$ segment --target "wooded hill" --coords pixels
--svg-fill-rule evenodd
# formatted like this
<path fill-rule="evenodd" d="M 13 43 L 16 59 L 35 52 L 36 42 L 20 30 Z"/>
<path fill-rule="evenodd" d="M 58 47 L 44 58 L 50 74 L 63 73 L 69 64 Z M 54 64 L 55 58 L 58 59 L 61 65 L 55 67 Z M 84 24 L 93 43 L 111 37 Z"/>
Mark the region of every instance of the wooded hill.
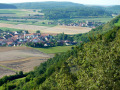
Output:
<path fill-rule="evenodd" d="M 60 8 L 64 8 L 78 6 L 84 6 L 84 5 L 70 2 L 56 2 L 52 1 L 49 1 L 45 2 L 32 2 L 22 3 L 18 3 L 14 4 L 17 8 L 22 9 L 47 9 Z"/>
<path fill-rule="evenodd" d="M 107 7 L 101 6 L 93 6 L 80 4 L 76 3 L 68 2 L 54 2 L 48 1 L 50 2 L 34 2 L 22 3 L 18 3 L 14 4 L 17 8 L 22 9 L 42 9 L 42 11 L 39 11 L 45 14 L 45 19 L 59 19 L 74 18 L 92 17 L 111 17 L 113 13 L 114 14 L 120 14 L 119 11 L 120 13 L 120 8 L 119 8 L 120 6 L 119 5 L 111 6 L 105 6 Z"/>
<path fill-rule="evenodd" d="M 111 12 L 120 14 L 120 5 L 113 5 L 115 6 L 111 6 L 105 7 L 105 10 Z"/>
<path fill-rule="evenodd" d="M 0 3 L 0 9 L 17 9 L 17 7 L 11 4 L 4 4 Z"/>
<path fill-rule="evenodd" d="M 104 26 L 100 29 L 104 31 L 107 30 L 107 31 L 101 34 L 98 34 L 95 38 L 94 36 L 90 37 L 90 42 L 85 43 L 80 45 L 80 46 L 72 48 L 72 50 L 68 51 L 65 53 L 57 54 L 52 58 L 41 64 L 37 67 L 33 71 L 26 74 L 25 73 L 26 77 L 18 80 L 16 79 L 11 81 L 8 77 L 4 77 L 0 79 L 0 83 L 2 90 L 29 90 L 82 90 L 88 90 L 86 89 L 95 90 L 119 90 L 120 86 L 120 26 L 115 26 L 115 25 L 118 21 L 116 20 L 120 20 L 120 16 L 119 16 L 113 20 L 108 24 L 113 26 L 112 27 L 106 27 L 110 30 L 105 29 Z M 96 31 L 96 29 L 93 30 Z"/>
<path fill-rule="evenodd" d="M 89 18 L 93 17 L 97 18 L 98 17 L 112 17 L 112 14 L 116 14 L 114 15 L 120 14 L 119 11 L 120 13 L 120 8 L 119 8 L 120 6 L 119 5 L 113 6 L 105 6 L 107 7 L 99 6 L 93 6 L 80 4 L 76 3 L 68 2 L 56 2 L 51 1 L 47 2 L 32 2 L 24 3 L 8 4 L 2 4 L 0 5 L 0 9 L 17 9 L 15 8 L 22 9 L 42 9 L 37 11 L 41 13 L 44 13 L 45 19 L 53 19 L 51 20 L 59 19 L 63 19 L 78 18 L 84 18 L 89 17 Z"/>
<path fill-rule="evenodd" d="M 110 12 L 104 10 L 104 9 L 100 7 L 98 8 L 91 6 L 91 7 L 84 5 L 76 3 L 68 2 L 33 2 L 29 3 L 20 3 L 14 4 L 17 8 L 24 9 L 42 9 L 42 11 L 39 11 L 45 14 L 45 19 L 59 19 L 72 18 L 76 18 L 91 17 L 104 17 L 106 16 L 109 17 L 107 16 L 111 17 L 111 13 L 108 13 Z"/>

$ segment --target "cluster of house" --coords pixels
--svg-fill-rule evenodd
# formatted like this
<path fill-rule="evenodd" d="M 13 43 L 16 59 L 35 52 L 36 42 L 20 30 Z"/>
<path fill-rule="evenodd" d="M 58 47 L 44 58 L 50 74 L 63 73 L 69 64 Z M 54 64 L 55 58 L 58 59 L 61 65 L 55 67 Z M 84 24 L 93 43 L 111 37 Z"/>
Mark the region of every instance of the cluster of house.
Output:
<path fill-rule="evenodd" d="M 54 41 L 54 36 L 47 34 L 33 33 L 25 34 L 27 33 L 22 33 L 20 34 L 16 32 L 18 31 L 14 32 L 8 33 L 2 37 L 0 37 L 0 46 L 20 46 L 30 42 L 35 43 L 41 43 L 45 46 L 50 46 L 50 42 L 51 44 L 50 39 L 52 40 L 53 39 Z M 62 45 L 62 44 L 66 45 L 70 45 L 77 44 L 76 42 L 72 42 L 68 40 L 57 40 L 57 43 Z"/>
<path fill-rule="evenodd" d="M 58 25 L 69 26 L 76 26 L 85 27 L 96 28 L 94 27 L 99 26 L 105 23 L 100 22 L 88 21 L 85 22 L 75 23 L 66 24 L 58 23 Z"/>

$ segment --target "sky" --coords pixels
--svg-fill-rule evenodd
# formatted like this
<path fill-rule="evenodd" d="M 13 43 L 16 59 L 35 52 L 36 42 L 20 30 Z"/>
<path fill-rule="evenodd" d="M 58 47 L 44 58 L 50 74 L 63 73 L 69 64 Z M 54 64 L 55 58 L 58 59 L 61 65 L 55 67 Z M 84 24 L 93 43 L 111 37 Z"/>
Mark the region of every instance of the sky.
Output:
<path fill-rule="evenodd" d="M 120 0 L 0 0 L 0 3 L 15 3 L 28 2 L 37 2 L 50 1 L 65 1 L 78 3 L 83 4 L 96 5 L 120 5 Z"/>

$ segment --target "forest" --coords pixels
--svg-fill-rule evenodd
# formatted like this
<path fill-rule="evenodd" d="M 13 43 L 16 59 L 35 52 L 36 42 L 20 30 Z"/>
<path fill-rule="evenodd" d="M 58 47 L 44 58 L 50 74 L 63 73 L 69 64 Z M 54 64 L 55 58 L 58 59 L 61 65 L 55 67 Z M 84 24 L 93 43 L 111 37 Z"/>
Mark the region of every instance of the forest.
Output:
<path fill-rule="evenodd" d="M 11 4 L 1 4 L 0 2 L 0 9 L 17 9 L 17 7 Z"/>
<path fill-rule="evenodd" d="M 98 9 L 86 7 L 68 7 L 70 8 L 57 9 L 53 8 L 55 9 L 43 9 L 42 11 L 45 15 L 45 19 L 57 19 L 72 18 L 77 18 L 90 17 L 90 16 L 95 17 L 102 17 L 109 16 L 110 18 L 111 14 L 110 13 L 105 11 L 106 10 L 100 9 Z"/>
<path fill-rule="evenodd" d="M 5 90 L 80 90 L 84 90 L 88 89 L 93 90 L 119 90 L 120 86 L 120 69 L 119 71 L 120 65 L 120 26 L 115 26 L 115 24 L 119 22 L 120 16 L 118 16 L 111 21 L 104 25 L 93 30 L 88 34 L 89 41 L 87 41 L 76 47 L 72 47 L 72 49 L 64 53 L 58 54 L 57 54 L 52 58 L 49 59 L 45 62 L 40 64 L 40 66 L 36 67 L 35 67 L 34 71 L 32 71 L 26 74 L 21 72 L 17 75 L 21 75 L 24 77 L 22 78 L 15 79 L 13 80 L 7 79 L 8 75 L 0 79 L 0 89 Z M 92 35 L 90 37 L 89 34 L 90 34 Z"/>

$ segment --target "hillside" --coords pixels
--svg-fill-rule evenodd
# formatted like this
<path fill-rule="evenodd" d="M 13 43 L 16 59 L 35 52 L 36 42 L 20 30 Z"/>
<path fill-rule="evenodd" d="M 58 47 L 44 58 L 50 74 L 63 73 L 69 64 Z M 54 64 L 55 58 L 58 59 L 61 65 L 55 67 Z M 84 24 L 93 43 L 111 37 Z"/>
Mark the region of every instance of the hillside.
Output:
<path fill-rule="evenodd" d="M 83 44 L 78 47 L 75 47 L 71 50 L 65 53 L 57 54 L 52 58 L 43 63 L 38 67 L 35 68 L 34 71 L 24 75 L 22 73 L 16 74 L 13 79 L 12 77 L 12 82 L 10 77 L 14 76 L 4 77 L 0 80 L 0 85 L 2 85 L 0 88 L 4 90 L 5 89 L 12 90 L 10 89 L 19 90 L 28 90 L 32 89 L 37 90 L 78 90 L 82 89 L 83 90 L 89 89 L 94 90 L 119 90 L 120 86 L 120 69 L 119 71 L 120 65 L 120 26 L 115 26 L 115 23 L 119 22 L 120 15 L 109 23 L 112 27 L 106 27 L 112 29 L 103 34 L 101 34 L 96 37 L 94 37 L 90 38 L 90 42 Z M 17 75 L 18 75 L 25 78 L 17 79 Z M 2 84 L 6 82 L 8 83 L 6 84 Z M 105 29 L 103 25 L 103 30 Z"/>
<path fill-rule="evenodd" d="M 120 81 L 120 75 L 119 77 L 120 72 L 119 69 L 120 65 L 119 60 L 120 60 L 119 56 L 120 48 L 119 50 L 120 39 L 120 35 L 119 37 L 120 31 L 120 27 L 116 27 L 111 31 L 110 31 L 101 37 L 103 38 L 98 38 L 97 40 L 87 43 L 80 47 L 74 50 L 73 52 L 77 52 L 75 54 L 71 54 L 69 58 L 65 59 L 65 60 L 59 68 L 49 77 L 38 87 L 40 90 L 49 89 L 53 90 L 54 89 L 62 90 L 64 87 L 64 89 L 77 90 L 83 89 L 84 90 L 89 89 L 93 90 L 106 89 L 108 90 L 113 89 L 118 90 L 120 87 L 119 85 Z"/>
<path fill-rule="evenodd" d="M 74 40 L 78 41 L 82 41 L 87 42 L 90 40 L 90 37 L 94 36 L 95 38 L 99 35 L 103 34 L 113 29 L 114 26 L 119 26 L 120 24 L 119 25 L 120 20 L 118 19 L 120 19 L 120 15 L 118 16 L 110 21 L 111 22 L 106 23 L 105 25 L 99 26 L 94 29 L 93 29 L 87 33 L 82 34 L 74 35 Z"/>
<path fill-rule="evenodd" d="M 17 8 L 22 9 L 42 9 L 42 10 L 38 12 L 46 14 L 45 15 L 45 19 L 59 19 L 72 18 L 76 18 L 91 17 L 111 17 L 111 13 L 110 13 L 106 11 L 102 8 L 91 7 L 84 5 L 76 3 L 68 2 L 33 2 L 29 3 L 20 3 L 14 4 Z"/>
<path fill-rule="evenodd" d="M 70 2 L 59 2 L 50 1 L 46 2 L 34 2 L 22 3 L 18 3 L 14 4 L 17 8 L 22 9 L 47 9 L 60 8 L 64 8 L 78 6 L 82 6 L 84 5 Z"/>
<path fill-rule="evenodd" d="M 113 5 L 115 6 L 111 6 L 105 7 L 106 10 L 111 12 L 120 14 L 120 5 Z"/>
<path fill-rule="evenodd" d="M 42 9 L 42 11 L 39 11 L 45 14 L 45 19 L 59 19 L 72 18 L 76 18 L 91 17 L 112 17 L 112 14 L 120 14 L 119 11 L 120 13 L 120 8 L 119 8 L 120 6 L 119 5 L 111 6 L 99 6 L 85 5 L 77 3 L 67 2 L 56 2 L 51 1 L 47 2 L 34 2 L 22 3 L 18 3 L 14 4 L 17 8 L 22 9 Z"/>
<path fill-rule="evenodd" d="M 4 4 L 0 3 L 0 9 L 17 9 L 17 7 L 11 4 Z"/>

